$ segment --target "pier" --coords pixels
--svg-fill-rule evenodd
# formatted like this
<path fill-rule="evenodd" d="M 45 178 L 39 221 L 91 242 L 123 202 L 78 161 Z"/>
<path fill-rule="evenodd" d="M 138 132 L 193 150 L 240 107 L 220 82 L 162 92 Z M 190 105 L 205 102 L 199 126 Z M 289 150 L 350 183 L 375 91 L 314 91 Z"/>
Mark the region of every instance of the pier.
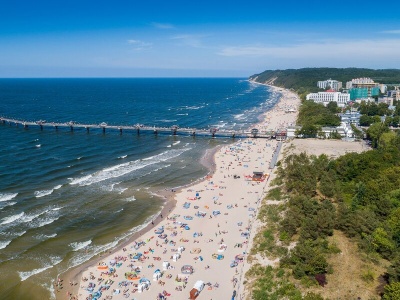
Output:
<path fill-rule="evenodd" d="M 33 121 L 25 121 L 17 119 L 2 117 L 0 117 L 0 123 L 18 126 L 21 126 L 26 129 L 32 127 L 36 127 L 43 131 L 45 128 L 57 130 L 62 129 L 66 129 L 72 132 L 77 129 L 84 130 L 89 133 L 93 129 L 101 130 L 104 134 L 109 130 L 118 132 L 121 134 L 126 131 L 135 132 L 139 134 L 143 132 L 151 133 L 156 135 L 160 134 L 179 135 L 202 136 L 216 138 L 214 137 L 237 138 L 274 138 L 277 136 L 286 138 L 286 130 L 277 132 L 271 131 L 261 132 L 257 129 L 241 130 L 226 130 L 213 127 L 206 129 L 186 128 L 188 127 L 180 128 L 177 124 L 170 127 L 146 126 L 142 124 L 128 125 L 109 125 L 103 122 L 99 124 L 87 124 L 77 123 L 73 121 L 63 123 L 59 122 L 46 122 L 45 120 Z"/>

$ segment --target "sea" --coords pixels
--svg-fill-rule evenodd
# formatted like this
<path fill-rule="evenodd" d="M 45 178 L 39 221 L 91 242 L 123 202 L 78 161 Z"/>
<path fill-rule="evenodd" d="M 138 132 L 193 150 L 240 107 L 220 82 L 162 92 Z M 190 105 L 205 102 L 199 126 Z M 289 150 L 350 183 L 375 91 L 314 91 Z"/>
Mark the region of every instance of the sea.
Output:
<path fill-rule="evenodd" d="M 88 132 L 84 129 L 57 128 L 32 126 L 26 127 L 0 123 L 0 299 L 54 299 L 56 292 L 51 284 L 59 274 L 83 263 L 102 252 L 109 251 L 151 222 L 162 208 L 164 201 L 158 192 L 184 186 L 205 176 L 209 170 L 199 162 L 206 151 L 220 145 L 232 143 L 232 138 L 214 138 L 179 134 L 143 132 L 110 130 L 92 129 Z M 29 121 L 64 122 L 117 125 L 173 126 L 197 128 L 246 129 L 260 121 L 260 115 L 274 106 L 281 95 L 270 90 L 267 86 L 256 84 L 240 78 L 162 78 L 58 79 L 0 79 L 0 116 Z"/>

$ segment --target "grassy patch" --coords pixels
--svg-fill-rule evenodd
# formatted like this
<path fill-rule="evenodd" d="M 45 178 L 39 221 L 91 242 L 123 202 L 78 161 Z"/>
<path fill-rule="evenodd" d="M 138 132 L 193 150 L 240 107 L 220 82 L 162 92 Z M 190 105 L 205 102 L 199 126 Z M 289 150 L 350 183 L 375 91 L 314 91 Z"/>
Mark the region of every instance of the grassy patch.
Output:
<path fill-rule="evenodd" d="M 277 200 L 278 201 L 282 199 L 282 191 L 280 187 L 277 187 L 270 189 L 267 195 L 268 199 L 275 200 Z"/>

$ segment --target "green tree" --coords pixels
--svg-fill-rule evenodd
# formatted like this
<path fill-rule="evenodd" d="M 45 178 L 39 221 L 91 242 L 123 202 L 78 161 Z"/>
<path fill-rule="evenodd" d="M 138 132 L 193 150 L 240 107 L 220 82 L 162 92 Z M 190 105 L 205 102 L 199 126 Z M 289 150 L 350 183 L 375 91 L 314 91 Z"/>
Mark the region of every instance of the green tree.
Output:
<path fill-rule="evenodd" d="M 338 112 L 338 106 L 336 101 L 331 101 L 333 102 L 329 102 L 327 105 L 327 108 L 330 112 L 334 114 Z"/>
<path fill-rule="evenodd" d="M 373 232 L 372 236 L 372 240 L 373 244 L 377 251 L 387 258 L 388 257 L 392 254 L 395 249 L 396 245 L 395 244 L 385 229 L 379 227 Z"/>
<path fill-rule="evenodd" d="M 370 126 L 368 125 L 372 124 L 372 119 L 368 115 L 364 114 L 360 116 L 360 120 L 359 122 L 360 126 Z"/>
<path fill-rule="evenodd" d="M 400 299 L 400 282 L 395 282 L 385 286 L 384 291 L 383 300 L 396 300 Z"/>
<path fill-rule="evenodd" d="M 372 144 L 373 147 L 376 148 L 378 147 L 379 140 L 382 134 L 385 132 L 389 131 L 389 128 L 382 123 L 373 123 L 367 130 L 367 138 L 371 140 Z"/>

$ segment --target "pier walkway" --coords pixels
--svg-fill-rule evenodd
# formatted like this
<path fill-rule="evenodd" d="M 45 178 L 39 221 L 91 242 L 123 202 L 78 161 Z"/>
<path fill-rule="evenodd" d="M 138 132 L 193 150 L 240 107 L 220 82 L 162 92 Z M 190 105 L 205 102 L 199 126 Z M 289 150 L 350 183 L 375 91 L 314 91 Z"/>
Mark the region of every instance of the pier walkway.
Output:
<path fill-rule="evenodd" d="M 76 129 L 85 130 L 88 132 L 92 129 L 100 129 L 105 134 L 107 130 L 119 131 L 121 135 L 125 131 L 133 131 L 139 134 L 142 132 L 151 132 L 154 134 L 162 134 L 183 135 L 217 137 L 242 138 L 270 138 L 275 137 L 275 132 L 271 131 L 267 132 L 260 132 L 256 129 L 248 130 L 226 130 L 213 127 L 208 129 L 184 128 L 180 128 L 177 124 L 170 127 L 146 126 L 141 124 L 131 125 L 108 125 L 107 123 L 93 124 L 87 124 L 77 123 L 72 121 L 64 123 L 51 122 L 47 122 L 43 120 L 35 121 L 26 121 L 4 117 L 0 117 L 0 124 L 6 124 L 25 127 L 23 128 L 38 127 L 42 130 L 45 128 L 52 128 L 56 130 L 64 128 L 73 131 Z"/>

